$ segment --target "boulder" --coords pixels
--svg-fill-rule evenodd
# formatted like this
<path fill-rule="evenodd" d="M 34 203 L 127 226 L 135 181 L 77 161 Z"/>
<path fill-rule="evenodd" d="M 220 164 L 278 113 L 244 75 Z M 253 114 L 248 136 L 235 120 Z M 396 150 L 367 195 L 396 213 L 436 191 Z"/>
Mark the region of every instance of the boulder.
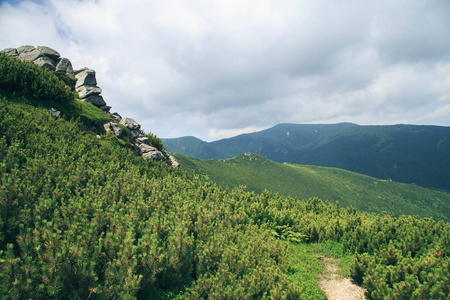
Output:
<path fill-rule="evenodd" d="M 17 48 L 22 50 L 18 51 L 17 51 L 19 55 L 19 59 L 23 60 L 34 61 L 42 57 L 45 57 L 50 59 L 54 61 L 60 57 L 60 54 L 56 51 L 48 47 L 43 46 L 39 46 L 35 48 L 31 46 L 24 46 Z"/>
<path fill-rule="evenodd" d="M 146 152 L 143 152 L 142 155 L 143 158 L 157 161 L 164 161 L 165 159 L 164 155 L 158 150 L 155 148 L 150 146 L 144 145 L 146 146 L 151 148 L 152 149 L 147 149 Z"/>
<path fill-rule="evenodd" d="M 92 95 L 86 98 L 82 99 L 84 101 L 92 104 L 98 107 L 106 106 L 106 102 L 104 101 L 102 96 L 98 95 Z"/>
<path fill-rule="evenodd" d="M 109 122 L 105 124 L 104 125 L 104 129 L 107 131 L 112 131 L 116 137 L 121 137 L 123 131 L 117 123 L 113 122 Z"/>
<path fill-rule="evenodd" d="M 140 129 L 134 129 L 130 130 L 131 136 L 129 137 L 133 140 L 136 140 L 141 137 L 145 136 L 144 132 Z"/>
<path fill-rule="evenodd" d="M 27 52 L 33 51 L 35 48 L 34 46 L 28 45 L 24 45 L 22 46 L 21 46 L 16 49 L 18 54 L 20 55 L 21 54 Z"/>
<path fill-rule="evenodd" d="M 136 139 L 136 143 L 141 144 L 151 145 L 150 144 L 148 137 L 146 137 L 145 135 L 137 138 Z"/>
<path fill-rule="evenodd" d="M 120 124 L 124 125 L 126 127 L 131 130 L 136 130 L 140 129 L 140 124 L 135 121 L 134 119 L 130 118 L 123 118 L 122 120 L 121 118 Z"/>
<path fill-rule="evenodd" d="M 92 95 L 98 95 L 103 91 L 97 86 L 91 86 L 83 85 L 75 89 L 75 90 L 78 94 L 81 100 L 82 99 L 86 98 Z"/>
<path fill-rule="evenodd" d="M 62 72 L 64 73 L 71 78 L 75 78 L 75 76 L 73 68 L 71 63 L 69 59 L 65 58 L 60 58 L 56 63 L 56 67 L 55 71 L 58 72 Z"/>
<path fill-rule="evenodd" d="M 61 112 L 53 108 L 50 108 L 49 111 L 52 117 L 55 117 L 53 118 L 58 119 L 60 115 Z"/>
<path fill-rule="evenodd" d="M 49 57 L 43 56 L 44 57 L 40 57 L 35 60 L 34 59 L 34 63 L 40 66 L 46 67 L 47 68 L 53 71 L 55 71 L 55 61 Z"/>
<path fill-rule="evenodd" d="M 82 71 L 81 72 L 75 73 L 75 77 L 77 80 L 75 87 L 76 88 L 78 88 L 84 85 L 91 86 L 96 86 L 97 84 L 97 82 L 95 76 L 95 71 L 90 69 L 86 69 Z"/>
<path fill-rule="evenodd" d="M 27 51 L 25 50 L 21 52 L 17 52 L 19 53 L 18 58 L 21 60 L 32 61 L 36 60 L 39 56 L 39 52 L 35 49 L 31 49 L 33 50 Z"/>
<path fill-rule="evenodd" d="M 58 52 L 51 48 L 44 46 L 38 46 L 35 51 L 36 51 L 39 53 L 39 57 L 44 56 L 48 57 L 54 60 L 58 59 L 60 56 L 60 54 Z"/>
<path fill-rule="evenodd" d="M 74 75 L 76 75 L 86 70 L 89 70 L 87 69 L 89 68 L 85 67 L 80 69 L 74 70 Z"/>
<path fill-rule="evenodd" d="M 114 119 L 122 120 L 121 119 L 123 118 L 116 112 L 112 113 L 110 113 L 110 116 Z"/>
<path fill-rule="evenodd" d="M 169 155 L 169 157 L 170 165 L 175 168 L 178 168 L 180 165 L 178 161 L 173 156 Z"/>
<path fill-rule="evenodd" d="M 107 113 L 109 113 L 109 112 L 111 108 L 111 106 L 104 105 L 106 106 L 102 106 L 98 108 Z"/>
<path fill-rule="evenodd" d="M 15 58 L 19 57 L 18 56 L 18 53 L 16 49 L 14 48 L 7 48 L 1 51 L 1 52 L 8 56 Z"/>

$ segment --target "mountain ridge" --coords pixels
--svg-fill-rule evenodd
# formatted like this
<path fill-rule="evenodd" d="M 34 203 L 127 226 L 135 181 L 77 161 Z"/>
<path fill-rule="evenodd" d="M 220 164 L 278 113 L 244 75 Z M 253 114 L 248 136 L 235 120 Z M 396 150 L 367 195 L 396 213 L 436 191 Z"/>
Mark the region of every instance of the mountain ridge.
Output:
<path fill-rule="evenodd" d="M 431 125 L 359 125 L 351 123 L 323 124 L 294 124 L 282 123 L 262 131 L 242 135 L 212 142 L 196 142 L 196 149 L 188 143 L 183 144 L 179 139 L 162 139 L 169 152 L 177 153 L 198 159 L 218 159 L 229 158 L 247 152 L 256 153 L 277 162 L 286 162 L 339 168 L 383 179 L 390 179 L 404 183 L 413 183 L 425 187 L 450 191 L 450 127 Z"/>

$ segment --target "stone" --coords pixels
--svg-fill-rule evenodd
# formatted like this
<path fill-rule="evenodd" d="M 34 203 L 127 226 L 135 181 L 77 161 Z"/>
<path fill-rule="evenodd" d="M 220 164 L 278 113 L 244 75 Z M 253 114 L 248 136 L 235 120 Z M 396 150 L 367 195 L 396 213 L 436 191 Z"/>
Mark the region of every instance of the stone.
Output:
<path fill-rule="evenodd" d="M 86 69 L 78 73 L 75 73 L 75 78 L 77 78 L 77 82 L 76 83 L 75 88 L 78 88 L 84 85 L 92 86 L 96 86 L 97 84 L 97 82 L 95 76 L 95 71 L 90 69 Z"/>
<path fill-rule="evenodd" d="M 34 46 L 28 45 L 25 45 L 21 46 L 16 49 L 18 54 L 20 55 L 21 53 L 33 51 L 35 48 Z"/>
<path fill-rule="evenodd" d="M 157 161 L 161 161 L 165 160 L 165 158 L 163 154 L 155 148 L 150 146 L 147 147 L 153 148 L 145 152 L 143 152 L 142 156 L 144 159 L 148 159 Z"/>
<path fill-rule="evenodd" d="M 144 136 L 138 137 L 136 140 L 137 143 L 141 144 L 145 144 L 150 145 L 150 143 L 148 137 L 147 138 L 144 134 Z"/>
<path fill-rule="evenodd" d="M 60 115 L 61 112 L 53 108 L 50 108 L 49 113 L 50 111 L 51 116 L 55 118 L 56 119 L 58 119 Z"/>
<path fill-rule="evenodd" d="M 89 70 L 87 69 L 89 68 L 85 67 L 80 69 L 74 70 L 74 75 L 76 75 L 86 70 Z"/>
<path fill-rule="evenodd" d="M 73 68 L 71 63 L 69 59 L 65 58 L 61 58 L 56 61 L 56 67 L 55 71 L 64 73 L 69 77 L 73 79 L 75 76 Z"/>
<path fill-rule="evenodd" d="M 84 101 L 92 104 L 98 107 L 101 107 L 106 105 L 106 102 L 104 101 L 102 96 L 98 95 L 92 95 L 86 98 L 82 99 Z"/>
<path fill-rule="evenodd" d="M 18 58 L 22 60 L 32 61 L 36 61 L 38 59 L 42 57 L 45 57 L 50 59 L 54 61 L 60 57 L 60 54 L 56 51 L 48 47 L 43 46 L 39 46 L 35 48 L 31 46 L 22 46 L 24 47 L 21 51 L 17 51 L 19 55 Z M 18 49 L 21 48 L 20 46 Z"/>
<path fill-rule="evenodd" d="M 142 130 L 138 129 L 130 129 L 130 134 L 131 134 L 130 138 L 133 140 L 136 140 L 141 137 L 145 136 L 144 132 Z"/>
<path fill-rule="evenodd" d="M 107 113 L 109 113 L 109 112 L 111 108 L 111 106 L 104 105 L 106 106 L 102 106 L 98 108 Z"/>
<path fill-rule="evenodd" d="M 143 153 L 155 151 L 160 151 L 158 150 L 154 147 L 147 144 L 136 144 L 136 145 L 140 150 Z"/>
<path fill-rule="evenodd" d="M 74 73 L 70 60 L 66 58 L 59 58 L 56 63 L 56 67 L 55 71 L 57 72 L 61 72 L 66 73 L 69 71 L 74 75 L 73 73 Z"/>
<path fill-rule="evenodd" d="M 38 51 L 35 49 L 34 49 L 30 51 L 26 51 L 20 52 L 18 58 L 21 60 L 29 61 L 33 61 L 37 59 L 39 56 L 39 51 Z"/>
<path fill-rule="evenodd" d="M 16 49 L 14 48 L 5 48 L 7 49 L 3 49 L 1 52 L 8 56 L 15 58 L 19 57 L 18 56 L 18 53 Z"/>
<path fill-rule="evenodd" d="M 45 67 L 53 71 L 55 71 L 55 61 L 49 57 L 43 56 L 44 57 L 40 57 L 35 60 L 34 59 L 34 63 L 40 66 Z"/>
<path fill-rule="evenodd" d="M 120 124 L 124 125 L 126 127 L 131 130 L 141 129 L 140 128 L 140 124 L 135 121 L 134 119 L 130 118 L 123 118 L 122 120 L 121 118 Z"/>
<path fill-rule="evenodd" d="M 104 129 L 107 131 L 112 131 L 116 137 L 120 137 L 122 135 L 123 131 L 117 123 L 113 122 L 109 122 L 105 124 L 104 125 Z"/>
<path fill-rule="evenodd" d="M 91 86 L 83 85 L 75 89 L 75 90 L 78 94 L 81 100 L 82 99 L 86 98 L 92 95 L 98 95 L 103 91 L 97 86 Z"/>
<path fill-rule="evenodd" d="M 122 120 L 121 119 L 123 118 L 116 112 L 112 113 L 110 113 L 110 116 L 114 119 Z"/>
<path fill-rule="evenodd" d="M 38 46 L 35 51 L 39 52 L 39 57 L 44 56 L 48 57 L 54 60 L 58 59 L 60 56 L 60 54 L 58 52 L 51 48 L 44 46 Z"/>
<path fill-rule="evenodd" d="M 180 165 L 178 161 L 173 156 L 169 155 L 169 157 L 170 165 L 175 168 L 178 168 Z"/>

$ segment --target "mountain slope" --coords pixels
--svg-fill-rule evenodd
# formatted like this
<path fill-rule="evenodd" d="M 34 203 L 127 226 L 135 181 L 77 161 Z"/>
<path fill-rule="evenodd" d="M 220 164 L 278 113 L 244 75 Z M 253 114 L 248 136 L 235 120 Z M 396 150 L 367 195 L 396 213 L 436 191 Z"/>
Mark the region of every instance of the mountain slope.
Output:
<path fill-rule="evenodd" d="M 382 180 L 348 171 L 334 168 L 307 165 L 285 164 L 276 163 L 256 154 L 247 153 L 230 159 L 222 160 L 202 160 L 176 155 L 184 168 L 213 181 L 224 187 L 236 187 L 240 185 L 245 185 L 249 191 L 259 193 L 266 189 L 272 192 L 276 192 L 286 196 L 293 196 L 301 199 L 316 198 L 338 202 L 345 207 L 352 206 L 359 210 L 364 211 L 380 213 L 384 211 L 398 215 L 419 215 L 423 217 L 431 217 L 441 220 L 450 221 L 450 194 L 431 190 L 414 185 L 394 182 L 390 180 Z"/>
<path fill-rule="evenodd" d="M 383 179 L 390 179 L 405 183 L 413 183 L 425 187 L 450 191 L 450 127 L 406 125 L 378 126 L 361 126 L 349 123 L 335 124 L 304 125 L 292 124 L 281 124 L 263 131 L 241 135 L 231 138 L 203 144 L 203 146 L 213 147 L 217 155 L 204 155 L 205 151 L 188 153 L 183 150 L 184 143 L 177 143 L 177 139 L 163 139 L 169 151 L 203 159 L 212 158 L 216 159 L 229 158 L 246 152 L 250 152 L 262 155 L 274 161 L 333 167 L 339 168 Z M 214 154 L 211 150 L 207 153 Z"/>
<path fill-rule="evenodd" d="M 393 298 L 398 299 L 446 299 L 450 291 L 450 224 L 426 218 L 389 216 L 363 213 L 314 199 L 303 201 L 266 192 L 257 195 L 238 189 L 226 190 L 161 162 L 146 160 L 135 154 L 112 133 L 86 131 L 87 124 L 100 123 L 102 111 L 88 103 L 78 106 L 79 99 L 71 97 L 37 99 L 29 90 L 5 91 L 0 84 L 0 299 L 326 299 L 317 282 L 324 267 L 317 258 L 316 251 L 331 252 L 344 256 L 348 266 L 348 275 L 367 289 L 366 296 L 371 299 Z M 55 95 L 45 77 L 57 80 L 44 69 L 36 69 L 35 86 L 44 86 L 46 95 Z M 56 102 L 68 112 L 55 119 L 46 106 Z M 20 68 L 6 71 L 16 80 L 24 78 Z M 0 63 L 0 83 L 6 82 L 1 76 L 4 66 Z M 74 117 L 81 114 L 85 116 L 82 120 Z"/>

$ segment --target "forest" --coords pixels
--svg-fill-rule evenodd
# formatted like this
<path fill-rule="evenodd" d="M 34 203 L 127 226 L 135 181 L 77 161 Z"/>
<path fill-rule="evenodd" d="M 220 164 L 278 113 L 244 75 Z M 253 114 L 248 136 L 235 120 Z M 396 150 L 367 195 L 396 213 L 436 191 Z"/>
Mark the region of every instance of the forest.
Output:
<path fill-rule="evenodd" d="M 128 146 L 101 129 L 96 133 L 85 129 L 108 119 L 108 115 L 89 104 L 81 102 L 60 76 L 43 68 L 0 55 L 0 299 L 326 299 L 315 280 L 314 255 L 299 256 L 300 249 L 334 248 L 337 254 L 349 259 L 348 275 L 365 288 L 367 299 L 450 299 L 450 223 L 427 218 L 362 212 L 315 198 L 305 199 L 281 196 L 266 190 L 258 194 L 246 191 L 245 187 L 223 188 L 180 169 L 172 168 L 163 163 L 146 160 L 132 152 Z M 56 120 L 48 111 L 52 106 L 60 109 L 63 115 Z"/>

